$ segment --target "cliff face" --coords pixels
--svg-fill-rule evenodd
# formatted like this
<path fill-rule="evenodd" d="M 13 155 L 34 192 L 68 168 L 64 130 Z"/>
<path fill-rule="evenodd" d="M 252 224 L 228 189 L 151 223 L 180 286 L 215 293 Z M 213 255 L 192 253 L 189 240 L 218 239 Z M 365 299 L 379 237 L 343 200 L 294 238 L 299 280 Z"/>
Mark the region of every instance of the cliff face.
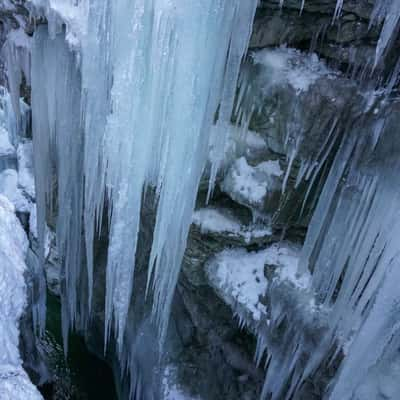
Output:
<path fill-rule="evenodd" d="M 174 297 L 162 368 L 157 370 L 157 337 L 152 321 L 146 317 L 151 306 L 145 296 L 134 296 L 129 307 L 125 340 L 128 345 L 121 360 L 117 353 L 117 343 L 111 338 L 106 358 L 114 368 L 121 398 L 129 398 L 129 390 L 144 390 L 142 398 L 183 396 L 203 400 L 272 398 L 283 399 L 345 399 L 339 395 L 347 390 L 348 399 L 396 399 L 398 360 L 393 354 L 397 344 L 386 342 L 382 357 L 366 361 L 364 375 L 360 373 L 349 386 L 343 384 L 343 374 L 356 362 L 363 363 L 358 350 L 350 357 L 348 350 L 351 341 L 356 349 L 364 348 L 356 336 L 377 312 L 370 301 L 373 296 L 380 305 L 378 286 L 390 284 L 383 278 L 390 267 L 380 263 L 391 243 L 383 241 L 383 221 L 391 225 L 377 210 L 398 194 L 388 195 L 397 182 L 389 171 L 397 166 L 398 146 L 396 138 L 400 109 L 395 95 L 398 89 L 398 22 L 389 26 L 387 15 L 391 3 L 369 1 L 299 0 L 263 1 L 258 6 L 247 56 L 242 65 L 236 101 L 238 111 L 230 123 L 214 126 L 211 136 L 228 138 L 212 199 L 206 204 L 210 171 L 207 167 L 202 178 L 181 272 Z M 108 234 L 108 221 L 105 217 L 100 234 L 94 245 L 93 317 L 87 326 L 80 314 L 76 323 L 94 354 L 103 355 Z M 134 292 L 144 293 L 155 218 L 154 194 L 150 189 L 143 201 Z M 3 41 L 7 33 L 23 30 L 30 35 L 33 26 L 27 24 L 28 2 L 8 2 L 3 5 Z M 47 256 L 47 277 L 52 289 L 60 287 L 59 268 L 54 245 Z M 55 229 L 57 206 L 47 212 L 47 223 Z M 345 312 L 346 304 L 356 316 L 352 324 Z M 365 230 L 363 226 L 376 228 L 376 237 Z M 68 47 L 77 51 L 75 34 Z M 163 383 L 161 390 L 153 390 L 156 379 Z M 125 367 L 131 370 L 132 377 L 125 377 Z M 74 26 L 68 19 L 66 33 Z M 385 326 L 387 320 L 375 322 Z M 23 79 L 19 83 L 27 87 Z"/>

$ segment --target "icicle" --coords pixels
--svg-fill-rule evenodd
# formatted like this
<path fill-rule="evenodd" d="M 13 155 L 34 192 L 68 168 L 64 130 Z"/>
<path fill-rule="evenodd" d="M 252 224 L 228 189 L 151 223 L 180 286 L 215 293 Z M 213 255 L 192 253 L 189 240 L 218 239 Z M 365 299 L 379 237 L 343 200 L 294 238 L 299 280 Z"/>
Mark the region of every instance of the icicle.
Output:
<path fill-rule="evenodd" d="M 242 60 L 246 52 L 252 30 L 252 26 L 248 21 L 253 21 L 258 1 L 248 1 L 243 4 L 238 2 L 235 10 L 232 6 L 233 17 L 226 27 L 226 31 L 222 33 L 229 39 L 232 34 L 225 73 L 225 78 L 222 89 L 222 99 L 218 113 L 217 125 L 228 125 L 231 121 L 239 75 L 239 71 Z M 221 129 L 218 135 L 212 143 L 213 161 L 212 161 L 207 198 L 208 203 L 214 189 L 216 178 L 222 162 L 225 152 L 225 146 L 228 138 L 227 136 L 229 131 L 226 129 Z"/>
<path fill-rule="evenodd" d="M 335 9 L 333 18 L 333 22 L 339 18 L 343 7 L 343 1 L 345 0 L 337 0 L 336 6 Z"/>
<path fill-rule="evenodd" d="M 391 42 L 395 37 L 399 30 L 400 24 L 400 2 L 397 0 L 377 0 L 374 9 L 370 19 L 370 25 L 375 24 L 380 24 L 383 20 L 383 27 L 376 48 L 376 54 L 374 64 L 374 69 L 379 64 L 389 47 Z"/>
<path fill-rule="evenodd" d="M 94 0 L 90 1 L 88 24 L 80 49 L 79 61 L 69 50 L 56 19 L 63 12 L 51 2 L 39 2 L 51 19 L 49 37 L 41 27 L 35 34 L 33 65 L 34 136 L 36 152 L 35 164 L 38 192 L 40 232 L 44 231 L 46 209 L 54 200 L 52 176 L 58 174 L 58 208 L 57 239 L 65 270 L 65 299 L 63 306 L 63 329 L 65 337 L 70 326 L 74 324 L 84 301 L 77 291 L 85 290 L 86 284 L 78 268 L 81 262 L 83 216 L 87 264 L 88 308 L 92 298 L 93 274 L 93 241 L 100 230 L 104 209 L 109 213 L 109 242 L 106 278 L 106 341 L 112 331 L 117 336 L 118 348 L 122 353 L 127 318 L 132 292 L 136 251 L 143 195 L 149 186 L 155 187 L 157 214 L 149 266 L 148 290 L 154 297 L 153 315 L 158 325 L 161 338 L 165 335 L 170 307 L 183 256 L 200 178 L 207 160 L 211 129 L 217 110 L 221 121 L 230 121 L 234 102 L 240 65 L 248 44 L 257 1 L 202 0 L 181 2 L 160 0 L 131 2 L 127 0 L 106 1 L 100 6 Z M 220 139 L 222 151 L 225 138 Z M 43 244 L 43 233 L 39 233 L 40 239 Z M 66 31 L 67 40 L 71 26 Z"/>
<path fill-rule="evenodd" d="M 305 0 L 302 0 L 299 14 L 301 16 L 303 13 L 305 5 Z"/>
<path fill-rule="evenodd" d="M 40 27 L 35 31 L 32 55 L 32 99 L 34 162 L 37 202 L 38 237 L 41 248 L 41 263 L 44 264 L 44 248 L 46 217 L 57 211 L 57 244 L 61 257 L 64 278 L 64 290 L 63 303 L 63 329 L 65 334 L 70 323 L 74 324 L 78 302 L 77 293 L 82 282 L 79 275 L 82 244 L 83 179 L 82 156 L 83 139 L 80 121 L 80 79 L 74 55 L 70 53 L 62 35 L 50 40 L 46 28 Z M 57 210 L 52 209 L 55 199 L 54 173 L 57 177 Z"/>
<path fill-rule="evenodd" d="M 20 88 L 24 76 L 28 85 L 30 82 L 30 39 L 21 28 L 18 30 L 12 30 L 8 35 L 2 50 L 2 54 L 4 58 L 7 73 L 8 85 L 16 120 L 17 135 L 23 126 L 21 118 L 20 95 Z"/>

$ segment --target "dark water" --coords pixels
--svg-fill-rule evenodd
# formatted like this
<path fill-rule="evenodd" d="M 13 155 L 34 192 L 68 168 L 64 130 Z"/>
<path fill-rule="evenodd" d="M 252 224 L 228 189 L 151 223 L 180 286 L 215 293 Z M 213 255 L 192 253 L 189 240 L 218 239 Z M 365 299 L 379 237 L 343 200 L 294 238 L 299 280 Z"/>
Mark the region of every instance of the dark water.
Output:
<path fill-rule="evenodd" d="M 47 314 L 47 327 L 46 336 L 43 341 L 43 346 L 49 360 L 51 369 L 54 379 L 54 384 L 44 386 L 41 390 L 43 395 L 46 400 L 116 400 L 117 396 L 115 390 L 112 371 L 106 363 L 89 353 L 85 345 L 83 338 L 77 335 L 71 335 L 69 343 L 69 353 L 67 359 L 65 359 L 62 346 L 61 323 L 61 306 L 58 298 L 48 293 Z"/>

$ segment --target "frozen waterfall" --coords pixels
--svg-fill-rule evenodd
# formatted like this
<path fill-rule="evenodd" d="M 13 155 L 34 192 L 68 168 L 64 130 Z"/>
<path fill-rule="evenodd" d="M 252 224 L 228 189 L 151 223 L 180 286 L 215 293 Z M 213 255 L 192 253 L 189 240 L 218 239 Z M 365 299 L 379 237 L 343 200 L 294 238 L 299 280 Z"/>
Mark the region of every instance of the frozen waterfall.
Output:
<path fill-rule="evenodd" d="M 48 24 L 36 26 L 32 39 L 24 41 L 19 34 L 10 35 L 4 47 L 10 94 L 2 111 L 9 115 L 10 132 L 25 130 L 27 115 L 20 107 L 18 90 L 25 75 L 32 88 L 32 119 L 38 229 L 43 265 L 47 224 L 55 227 L 62 268 L 62 325 L 65 352 L 68 348 L 68 335 L 71 329 L 87 330 L 92 316 L 96 270 L 96 244 L 106 235 L 107 251 L 104 315 L 104 352 L 115 341 L 122 374 L 131 371 L 130 396 L 152 399 L 145 389 L 160 372 L 154 366 L 166 340 L 169 318 L 202 177 L 207 173 L 209 202 L 223 165 L 230 127 L 239 136 L 245 136 L 252 118 L 264 106 L 265 96 L 275 96 L 274 84 L 293 86 L 296 99 L 320 79 L 339 79 L 316 58 L 299 57 L 300 51 L 286 48 L 255 52 L 245 67 L 268 71 L 268 79 L 249 83 L 243 67 L 259 0 L 32 0 L 32 17 L 45 14 Z M 374 55 L 370 59 L 371 79 L 356 94 L 363 108 L 356 123 L 348 123 L 342 115 L 328 115 L 322 145 L 299 161 L 300 149 L 306 140 L 315 140 L 302 124 L 303 113 L 297 102 L 292 108 L 294 124 L 287 123 L 284 141 L 286 160 L 277 158 L 251 166 L 243 155 L 234 162 L 220 189 L 244 207 L 247 199 L 232 195 L 237 185 L 245 198 L 257 184 L 261 193 L 250 208 L 254 225 L 265 222 L 256 206 L 262 208 L 268 189 L 279 192 L 284 200 L 289 186 L 306 186 L 300 214 L 308 207 L 312 213 L 303 248 L 275 245 L 262 252 L 226 249 L 215 257 L 208 272 L 221 287 L 239 287 L 228 264 L 239 276 L 243 262 L 254 266 L 259 284 L 249 300 L 269 295 L 271 318 L 266 319 L 267 306 L 251 304 L 257 315 L 257 324 L 252 325 L 238 312 L 241 326 L 247 325 L 258 338 L 255 365 L 263 361 L 266 377 L 261 398 L 275 400 L 295 398 L 303 384 L 325 366 L 338 365 L 324 398 L 334 400 L 358 399 L 393 366 L 397 372 L 400 330 L 398 293 L 400 233 L 399 147 L 398 132 L 398 98 L 391 92 L 399 78 L 400 60 L 391 54 L 400 26 L 400 1 L 380 0 L 371 5 L 370 29 L 381 28 Z M 135 290 L 139 253 L 145 245 L 140 238 L 145 206 L 154 212 L 150 250 L 146 260 L 147 279 L 141 290 Z M 195 214 L 200 225 L 219 218 L 225 223 L 219 234 L 232 229 L 231 237 L 252 239 L 252 233 L 232 216 L 211 208 Z M 264 268 L 267 263 L 278 263 L 289 254 L 293 282 L 267 281 Z M 137 316 L 138 326 L 131 327 L 132 300 L 138 298 L 151 302 L 151 310 Z M 339 21 L 346 8 L 345 0 L 333 1 L 332 25 Z M 141 376 L 134 376 L 137 363 L 152 364 Z M 38 313 L 39 333 L 44 332 L 45 314 L 42 308 Z M 224 293 L 227 305 L 235 308 L 237 299 Z M 155 357 L 146 355 L 150 343 L 158 346 Z M 255 97 L 251 90 L 251 83 L 260 87 Z M 307 0 L 300 1 L 302 14 L 307 7 Z M 273 5 L 284 10 L 285 0 Z M 274 235 L 269 226 L 259 230 Z M 387 385 L 392 392 L 396 387 L 391 380 Z M 296 183 L 290 182 L 297 167 Z M 248 297 L 243 296 L 241 307 L 245 307 Z M 294 282 L 307 282 L 299 289 Z M 312 196 L 313 206 L 307 207 Z"/>
<path fill-rule="evenodd" d="M 32 92 L 35 165 L 38 205 L 39 237 L 43 245 L 46 209 L 56 207 L 58 247 L 61 251 L 65 281 L 63 305 L 63 330 L 66 339 L 70 325 L 75 326 L 78 314 L 84 321 L 88 318 L 92 296 L 93 274 L 93 242 L 101 227 L 104 210 L 108 210 L 109 236 L 106 294 L 106 341 L 112 330 L 118 338 L 118 347 L 122 351 L 127 316 L 133 287 L 135 261 L 142 203 L 145 193 L 152 188 L 156 191 L 156 220 L 150 257 L 147 290 L 153 297 L 153 317 L 156 321 L 161 340 L 166 332 L 170 307 L 185 248 L 200 179 L 208 157 L 211 127 L 216 120 L 220 123 L 228 122 L 232 112 L 240 65 L 245 54 L 258 1 L 241 1 L 213 0 L 176 2 L 167 0 L 105 1 L 101 6 L 90 0 L 87 30 L 78 53 L 71 53 L 60 26 L 50 19 L 50 32 L 42 27 L 35 32 L 32 51 Z M 80 268 L 84 251 L 87 259 L 87 278 L 83 280 Z M 88 299 L 82 299 L 82 288 L 88 285 Z M 53 185 L 57 175 L 57 188 Z"/>

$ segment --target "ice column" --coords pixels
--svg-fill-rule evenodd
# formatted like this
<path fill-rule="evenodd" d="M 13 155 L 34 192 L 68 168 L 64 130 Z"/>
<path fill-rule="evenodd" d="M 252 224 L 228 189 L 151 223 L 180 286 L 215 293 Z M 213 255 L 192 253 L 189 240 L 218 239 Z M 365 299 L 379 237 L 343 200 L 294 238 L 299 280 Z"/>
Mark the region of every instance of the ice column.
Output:
<path fill-rule="evenodd" d="M 230 119 L 235 95 L 240 65 L 246 50 L 258 0 L 241 1 L 237 0 L 110 0 L 102 2 L 92 1 L 87 2 L 89 15 L 79 52 L 79 58 L 70 53 L 61 36 L 52 31 L 49 39 L 41 29 L 36 33 L 33 51 L 33 107 L 35 144 L 38 156 L 35 161 L 38 190 L 38 218 L 43 229 L 46 207 L 55 202 L 51 176 L 57 176 L 57 236 L 65 268 L 66 295 L 64 332 L 75 321 L 77 310 L 84 302 L 77 292 L 82 284 L 78 269 L 81 263 L 82 239 L 85 238 L 89 307 L 92 299 L 93 269 L 93 242 L 100 230 L 104 211 L 108 210 L 109 226 L 109 242 L 106 278 L 106 338 L 113 331 L 117 336 L 121 351 L 133 284 L 135 261 L 143 195 L 150 188 L 155 191 L 156 220 L 150 260 L 147 292 L 153 297 L 153 316 L 163 338 L 166 330 L 170 307 L 182 260 L 199 183 L 208 156 L 211 129 L 218 113 L 220 121 Z M 81 1 L 76 7 L 85 6 Z"/>

